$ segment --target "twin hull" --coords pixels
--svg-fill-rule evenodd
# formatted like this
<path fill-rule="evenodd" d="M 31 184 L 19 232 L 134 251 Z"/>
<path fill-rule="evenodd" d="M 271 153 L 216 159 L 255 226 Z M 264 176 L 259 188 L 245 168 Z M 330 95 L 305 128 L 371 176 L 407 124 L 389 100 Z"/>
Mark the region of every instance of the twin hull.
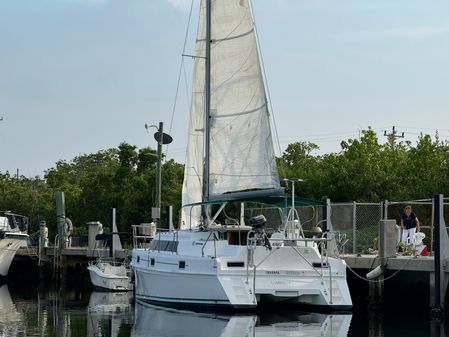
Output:
<path fill-rule="evenodd" d="M 137 249 L 133 250 L 132 266 L 135 274 L 135 294 L 137 299 L 153 302 L 162 302 L 174 304 L 198 304 L 248 308 L 255 307 L 260 302 L 288 302 L 344 309 L 352 308 L 352 304 L 346 280 L 346 264 L 340 259 L 330 258 L 323 264 L 316 248 L 312 247 L 289 246 L 273 247 L 271 251 L 261 245 L 254 248 L 254 264 L 257 268 L 247 268 L 247 247 L 230 245 L 224 240 L 209 244 L 213 250 L 228 253 L 214 259 L 210 249 L 197 250 L 198 256 L 194 255 L 196 247 L 203 248 L 194 241 L 190 243 L 190 254 L 179 254 L 164 251 Z"/>

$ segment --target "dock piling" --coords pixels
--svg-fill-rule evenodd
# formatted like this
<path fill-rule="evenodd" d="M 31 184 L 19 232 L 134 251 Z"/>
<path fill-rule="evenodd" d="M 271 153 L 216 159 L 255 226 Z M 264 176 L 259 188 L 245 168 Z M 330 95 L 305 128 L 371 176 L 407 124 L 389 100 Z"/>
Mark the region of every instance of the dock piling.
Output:
<path fill-rule="evenodd" d="M 442 318 L 444 309 L 444 297 L 446 290 L 447 282 L 445 282 L 444 261 L 449 255 L 449 239 L 447 232 L 443 214 L 443 194 L 435 195 L 433 200 L 435 213 L 434 220 L 434 230 L 433 241 L 435 250 L 434 255 L 434 271 L 431 275 L 430 282 L 430 290 L 431 294 L 430 298 L 431 314 L 432 317 L 438 319 Z"/>

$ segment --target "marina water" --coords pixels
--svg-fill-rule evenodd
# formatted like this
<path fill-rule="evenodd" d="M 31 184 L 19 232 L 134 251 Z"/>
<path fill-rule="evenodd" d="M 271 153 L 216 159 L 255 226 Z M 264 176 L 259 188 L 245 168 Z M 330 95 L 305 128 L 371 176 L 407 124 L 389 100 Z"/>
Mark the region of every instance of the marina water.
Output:
<path fill-rule="evenodd" d="M 218 336 L 359 336 L 444 336 L 446 322 L 433 321 L 428 318 L 424 310 L 408 306 L 402 308 L 400 304 L 395 309 L 381 312 L 355 306 L 353 310 L 347 312 L 321 313 L 300 311 L 296 308 L 268 307 L 256 312 L 230 313 L 214 313 L 172 309 L 146 304 L 134 303 L 131 292 L 100 292 L 78 286 L 56 288 L 52 286 L 33 286 L 29 284 L 17 284 L 11 282 L 0 287 L 0 336 L 57 336 L 64 337 L 87 336 L 208 336 L 213 337 Z"/>

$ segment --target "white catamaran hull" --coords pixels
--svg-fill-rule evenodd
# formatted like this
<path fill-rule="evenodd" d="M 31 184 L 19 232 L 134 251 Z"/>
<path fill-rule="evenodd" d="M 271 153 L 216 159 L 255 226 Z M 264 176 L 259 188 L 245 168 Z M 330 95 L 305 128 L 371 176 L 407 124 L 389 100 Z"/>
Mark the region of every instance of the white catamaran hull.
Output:
<path fill-rule="evenodd" d="M 328 307 L 338 309 L 347 309 L 353 307 L 346 280 L 346 265 L 341 259 L 328 258 L 326 263 L 322 262 L 316 248 L 283 246 L 273 247 L 271 251 L 262 246 L 255 247 L 254 260 L 255 272 L 253 267 L 247 269 L 247 246 L 228 245 L 226 241 L 209 242 L 198 240 L 187 242 L 179 242 L 180 251 L 176 254 L 171 252 L 145 249 L 134 249 L 131 264 L 135 274 L 135 297 L 144 301 L 183 304 L 204 304 L 224 306 L 231 306 L 236 308 L 253 307 L 262 302 L 287 302 Z M 183 253 L 183 249 L 189 250 Z"/>
<path fill-rule="evenodd" d="M 253 307 L 257 305 L 255 297 L 249 285 L 239 276 L 234 276 L 223 277 L 217 273 L 217 269 L 212 258 L 191 258 L 181 260 L 172 256 L 152 254 L 139 254 L 139 261 L 132 265 L 135 276 L 135 294 L 138 299 L 149 302 L 156 302 L 172 304 L 181 304 L 204 305 L 243 307 Z M 164 266 L 161 268 L 148 268 L 154 258 L 158 266 Z M 179 271 L 179 266 L 182 262 L 186 265 Z"/>
<path fill-rule="evenodd" d="M 15 255 L 20 246 L 24 243 L 28 236 L 28 234 L 3 232 L 2 234 L 2 238 L 0 238 L 0 276 L 6 277 L 8 273 L 10 266 Z"/>
<path fill-rule="evenodd" d="M 125 291 L 132 290 L 131 278 L 126 267 L 122 265 L 118 266 L 112 266 L 111 264 L 103 262 L 97 262 L 88 266 L 91 281 L 94 286 L 101 289 L 115 291 Z"/>

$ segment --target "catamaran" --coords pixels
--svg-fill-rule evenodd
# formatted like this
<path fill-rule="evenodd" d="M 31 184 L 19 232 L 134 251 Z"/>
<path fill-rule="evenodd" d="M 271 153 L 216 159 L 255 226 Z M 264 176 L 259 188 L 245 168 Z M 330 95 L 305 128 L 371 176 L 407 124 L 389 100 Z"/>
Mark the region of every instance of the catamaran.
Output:
<path fill-rule="evenodd" d="M 346 279 L 346 265 L 343 260 L 327 255 L 326 245 L 333 238 L 329 237 L 306 238 L 301 228 L 294 198 L 287 200 L 285 189 L 280 187 L 270 125 L 268 107 L 256 39 L 255 28 L 249 0 L 202 0 L 200 7 L 199 25 L 196 42 L 193 88 L 182 198 L 182 212 L 179 230 L 158 230 L 148 247 L 133 249 L 131 265 L 135 276 L 135 296 L 138 301 L 163 303 L 170 305 L 209 305 L 244 309 L 253 308 L 264 302 L 285 302 L 345 309 L 352 308 L 352 303 Z M 277 230 L 270 235 L 266 232 L 267 220 L 262 214 L 244 222 L 244 201 L 278 205 L 283 211 L 282 223 L 270 224 Z M 227 216 L 226 207 L 233 203 L 237 204 L 241 214 L 233 219 Z"/>

